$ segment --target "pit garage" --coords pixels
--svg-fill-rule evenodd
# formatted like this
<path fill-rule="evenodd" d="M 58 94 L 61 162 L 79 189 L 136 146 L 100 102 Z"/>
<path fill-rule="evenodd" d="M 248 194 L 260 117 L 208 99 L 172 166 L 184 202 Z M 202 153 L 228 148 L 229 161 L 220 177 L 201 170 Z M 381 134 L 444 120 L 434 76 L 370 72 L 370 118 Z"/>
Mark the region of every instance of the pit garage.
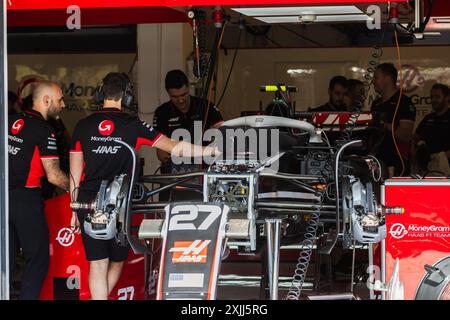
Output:
<path fill-rule="evenodd" d="M 111 241 L 130 250 L 117 279 L 107 292 L 110 300 L 450 300 L 450 57 L 450 3 L 443 0 L 375 1 L 335 0 L 191 0 L 163 1 L 133 0 L 47 1 L 11 0 L 2 2 L 1 87 L 2 120 L 0 198 L 0 299 L 20 300 L 29 256 L 20 244 L 12 250 L 12 197 L 12 177 L 24 138 L 20 113 L 36 112 L 39 88 L 46 83 L 56 84 L 62 93 L 61 111 L 52 120 L 57 131 L 59 166 L 69 180 L 73 180 L 72 167 L 76 125 L 87 117 L 104 112 L 108 72 L 124 74 L 129 80 L 121 95 L 121 112 L 176 141 L 188 141 L 215 151 L 208 157 L 164 157 L 153 148 L 139 147 L 148 143 L 126 144 L 113 130 L 119 124 L 109 120 L 98 123 L 98 134 L 89 138 L 96 148 L 74 151 L 83 154 L 86 166 L 91 152 L 108 167 L 119 153 L 131 163 L 130 168 L 102 178 L 92 200 L 75 199 L 74 192 L 42 183 L 38 189 L 42 193 L 49 243 L 47 272 L 39 293 L 40 300 L 92 300 L 92 263 L 88 261 L 82 236 L 73 230 L 72 212 L 89 212 L 79 226 L 89 231 L 86 236 L 102 241 Z M 184 75 L 186 82 L 171 88 L 170 74 Z M 157 139 L 150 145 L 158 147 Z"/>

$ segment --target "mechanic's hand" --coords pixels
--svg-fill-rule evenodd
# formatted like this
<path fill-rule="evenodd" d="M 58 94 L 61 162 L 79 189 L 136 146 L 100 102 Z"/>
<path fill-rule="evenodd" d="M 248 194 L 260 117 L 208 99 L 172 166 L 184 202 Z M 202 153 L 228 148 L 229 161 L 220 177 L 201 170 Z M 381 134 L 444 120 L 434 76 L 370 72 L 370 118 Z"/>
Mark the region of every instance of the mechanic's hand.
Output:
<path fill-rule="evenodd" d="M 222 153 L 214 143 L 211 144 L 205 147 L 203 147 L 203 157 L 209 157 L 214 158 L 220 156 Z"/>
<path fill-rule="evenodd" d="M 72 216 L 70 226 L 71 224 L 71 228 L 74 234 L 80 234 L 81 233 L 80 224 L 76 213 L 74 212 L 72 212 Z"/>
<path fill-rule="evenodd" d="M 166 164 L 170 163 L 171 158 L 171 154 L 162 150 L 158 149 L 157 150 L 157 155 L 158 159 L 163 163 L 161 164 Z"/>

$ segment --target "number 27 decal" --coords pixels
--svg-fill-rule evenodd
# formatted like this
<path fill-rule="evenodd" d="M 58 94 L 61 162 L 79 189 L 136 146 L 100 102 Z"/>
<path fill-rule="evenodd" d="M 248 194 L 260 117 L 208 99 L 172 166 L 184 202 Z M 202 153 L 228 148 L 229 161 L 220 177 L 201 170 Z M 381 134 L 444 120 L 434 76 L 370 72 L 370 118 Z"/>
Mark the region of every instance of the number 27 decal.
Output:
<path fill-rule="evenodd" d="M 221 217 L 222 210 L 220 206 L 210 205 L 176 205 L 171 210 L 171 216 L 169 224 L 169 231 L 176 230 L 208 230 L 209 228 L 220 215 Z M 203 212 L 208 213 L 207 217 L 203 221 L 198 228 L 193 223 L 198 217 L 198 212 Z"/>

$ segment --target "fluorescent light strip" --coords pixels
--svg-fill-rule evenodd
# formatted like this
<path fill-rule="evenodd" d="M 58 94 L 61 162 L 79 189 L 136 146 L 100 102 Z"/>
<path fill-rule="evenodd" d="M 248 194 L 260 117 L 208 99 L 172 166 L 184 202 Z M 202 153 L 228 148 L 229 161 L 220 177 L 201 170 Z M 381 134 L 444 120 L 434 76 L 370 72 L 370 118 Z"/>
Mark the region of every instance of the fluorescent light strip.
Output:
<path fill-rule="evenodd" d="M 359 15 L 336 15 L 320 16 L 316 16 L 315 22 L 341 22 L 362 21 L 366 21 L 372 18 L 364 14 Z M 301 23 L 298 16 L 275 16 L 271 17 L 252 17 L 258 20 L 267 23 Z"/>
<path fill-rule="evenodd" d="M 360 9 L 355 6 L 311 6 L 309 7 L 272 7 L 250 8 L 233 8 L 231 9 L 237 12 L 249 16 L 281 16 L 294 15 L 313 14 L 317 15 L 322 14 L 359 14 L 363 13 Z"/>
<path fill-rule="evenodd" d="M 263 22 L 268 23 L 299 23 L 299 17 L 297 16 L 276 16 L 272 17 L 252 17 Z"/>
<path fill-rule="evenodd" d="M 365 14 L 360 14 L 358 15 L 335 15 L 321 16 L 317 16 L 315 22 L 323 22 L 342 21 L 366 21 L 374 18 L 372 18 Z"/>

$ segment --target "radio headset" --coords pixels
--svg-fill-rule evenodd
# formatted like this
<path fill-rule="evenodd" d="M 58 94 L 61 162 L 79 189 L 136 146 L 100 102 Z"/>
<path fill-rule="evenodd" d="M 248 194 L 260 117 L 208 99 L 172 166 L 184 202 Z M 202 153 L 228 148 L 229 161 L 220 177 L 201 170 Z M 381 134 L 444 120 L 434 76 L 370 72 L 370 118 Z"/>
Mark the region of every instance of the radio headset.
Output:
<path fill-rule="evenodd" d="M 118 74 L 122 79 L 125 83 L 125 89 L 122 98 L 121 104 L 123 108 L 129 109 L 133 106 L 134 98 L 133 89 L 133 85 L 128 76 L 124 73 L 118 73 Z M 100 84 L 97 87 L 94 93 L 94 98 L 97 105 L 102 105 L 104 100 L 103 84 L 104 78 Z"/>

